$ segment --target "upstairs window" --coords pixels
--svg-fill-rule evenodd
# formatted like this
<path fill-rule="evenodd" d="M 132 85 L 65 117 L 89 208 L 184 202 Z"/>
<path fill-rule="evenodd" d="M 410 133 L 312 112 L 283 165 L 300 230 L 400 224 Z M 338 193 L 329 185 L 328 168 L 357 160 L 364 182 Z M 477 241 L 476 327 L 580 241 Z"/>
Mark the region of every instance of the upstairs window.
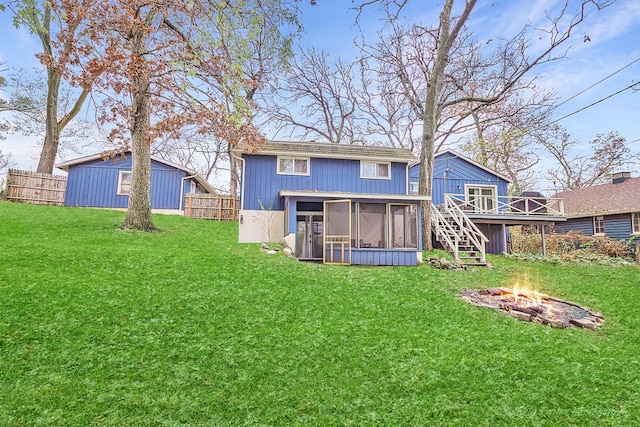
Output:
<path fill-rule="evenodd" d="M 291 175 L 298 175 L 309 176 L 309 158 L 278 157 L 278 174 Z"/>
<path fill-rule="evenodd" d="M 132 176 L 132 171 L 119 171 L 119 177 L 117 191 L 117 195 L 129 195 L 131 186 Z"/>
<path fill-rule="evenodd" d="M 594 221 L 593 225 L 594 231 L 594 235 L 603 235 L 605 234 L 604 225 L 604 217 L 602 216 L 596 216 L 598 217 L 594 217 Z"/>
<path fill-rule="evenodd" d="M 632 226 L 633 234 L 640 234 L 640 212 L 636 212 L 632 214 Z"/>
<path fill-rule="evenodd" d="M 419 183 L 417 182 L 410 182 L 410 187 L 409 194 L 413 195 L 417 195 L 419 191 Z"/>
<path fill-rule="evenodd" d="M 391 164 L 388 162 L 381 162 L 383 163 L 361 161 L 361 178 L 380 179 L 390 179 L 390 174 Z"/>

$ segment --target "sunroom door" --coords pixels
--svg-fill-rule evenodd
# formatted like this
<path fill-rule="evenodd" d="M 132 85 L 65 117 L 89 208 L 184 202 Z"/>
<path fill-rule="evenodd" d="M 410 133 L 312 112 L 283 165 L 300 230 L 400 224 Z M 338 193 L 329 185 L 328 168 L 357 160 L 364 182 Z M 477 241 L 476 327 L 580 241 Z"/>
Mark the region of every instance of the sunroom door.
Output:
<path fill-rule="evenodd" d="M 351 264 L 351 200 L 334 200 L 324 202 L 324 227 L 323 262 L 329 264 Z"/>

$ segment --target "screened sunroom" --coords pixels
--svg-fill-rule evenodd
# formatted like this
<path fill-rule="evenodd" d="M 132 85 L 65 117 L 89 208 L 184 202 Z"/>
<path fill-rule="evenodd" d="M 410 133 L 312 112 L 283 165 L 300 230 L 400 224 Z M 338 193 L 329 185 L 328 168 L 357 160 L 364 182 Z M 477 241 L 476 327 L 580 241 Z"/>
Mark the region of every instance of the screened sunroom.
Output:
<path fill-rule="evenodd" d="M 429 199 L 425 196 L 409 195 L 328 193 L 282 190 L 279 195 L 285 199 L 286 238 L 293 248 L 297 258 L 303 260 L 313 260 L 336 264 L 391 265 L 416 265 L 421 259 L 420 201 Z"/>

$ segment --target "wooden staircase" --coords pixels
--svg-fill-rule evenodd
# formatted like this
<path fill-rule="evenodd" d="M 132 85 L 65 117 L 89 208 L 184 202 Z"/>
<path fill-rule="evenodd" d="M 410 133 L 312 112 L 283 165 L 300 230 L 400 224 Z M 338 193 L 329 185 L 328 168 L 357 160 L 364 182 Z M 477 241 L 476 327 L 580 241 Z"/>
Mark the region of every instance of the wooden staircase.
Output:
<path fill-rule="evenodd" d="M 485 246 L 488 240 L 477 227 L 448 195 L 445 195 L 445 204 L 437 208 L 434 204 L 431 204 L 431 226 L 437 241 L 441 243 L 445 249 L 453 255 L 457 263 L 466 266 L 487 266 L 486 257 Z"/>

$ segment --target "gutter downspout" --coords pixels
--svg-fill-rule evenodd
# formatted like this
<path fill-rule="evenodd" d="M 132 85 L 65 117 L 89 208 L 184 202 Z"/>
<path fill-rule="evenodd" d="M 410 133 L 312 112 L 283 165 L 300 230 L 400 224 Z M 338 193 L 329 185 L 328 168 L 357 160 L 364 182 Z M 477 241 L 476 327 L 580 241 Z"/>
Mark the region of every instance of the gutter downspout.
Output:
<path fill-rule="evenodd" d="M 182 178 L 181 177 L 180 196 L 180 200 L 179 209 L 181 213 L 182 216 L 184 216 L 183 206 L 184 196 L 184 181 L 191 178 L 195 178 L 197 176 L 195 175 L 189 175 L 191 176 L 186 176 Z"/>
<path fill-rule="evenodd" d="M 406 188 L 406 194 L 409 195 L 410 193 L 410 164 L 411 163 L 407 162 L 406 167 L 406 180 L 405 184 Z"/>

